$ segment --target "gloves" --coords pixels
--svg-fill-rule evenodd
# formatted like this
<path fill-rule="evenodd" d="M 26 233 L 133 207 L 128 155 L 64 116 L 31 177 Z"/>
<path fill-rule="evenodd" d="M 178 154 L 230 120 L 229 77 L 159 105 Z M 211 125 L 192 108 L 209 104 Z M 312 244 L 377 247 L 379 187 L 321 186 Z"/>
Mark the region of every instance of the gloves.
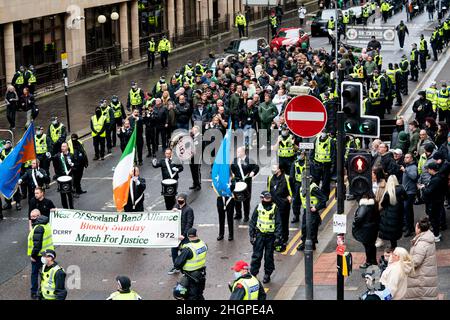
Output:
<path fill-rule="evenodd" d="M 70 158 L 68 158 L 68 162 L 69 166 L 72 166 L 70 167 L 74 166 L 74 165 Z"/>
<path fill-rule="evenodd" d="M 50 152 L 46 152 L 45 154 L 47 158 L 51 158 L 51 153 Z"/>
<path fill-rule="evenodd" d="M 274 243 L 275 249 L 275 251 L 279 252 L 283 252 L 286 248 L 286 247 L 283 243 L 281 239 L 276 239 Z"/>
<path fill-rule="evenodd" d="M 18 182 L 18 184 L 22 184 L 23 180 L 21 179 L 19 179 Z"/>
<path fill-rule="evenodd" d="M 250 240 L 251 245 L 254 245 L 256 241 L 256 238 L 255 237 L 251 237 Z"/>
<path fill-rule="evenodd" d="M 156 166 L 157 164 L 157 160 L 155 157 L 152 161 L 153 166 Z"/>
<path fill-rule="evenodd" d="M 43 178 L 45 176 L 39 171 L 38 170 L 37 175 L 39 178 Z"/>
<path fill-rule="evenodd" d="M 178 172 L 180 170 L 176 167 L 175 167 L 171 169 L 175 172 Z"/>

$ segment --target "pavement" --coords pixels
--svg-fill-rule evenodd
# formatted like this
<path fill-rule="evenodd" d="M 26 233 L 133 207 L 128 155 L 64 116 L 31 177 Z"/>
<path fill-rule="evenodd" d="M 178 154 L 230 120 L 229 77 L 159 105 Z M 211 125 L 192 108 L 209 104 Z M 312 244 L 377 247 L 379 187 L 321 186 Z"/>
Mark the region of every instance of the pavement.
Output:
<path fill-rule="evenodd" d="M 80 299 L 103 300 L 116 288 L 115 278 L 119 273 L 130 276 L 133 288 L 146 299 L 172 299 L 171 291 L 180 275 L 166 275 L 171 266 L 170 249 L 136 249 L 58 246 L 56 250 L 58 255 L 57 259 L 67 272 L 68 299 Z M 252 249 L 248 239 L 248 225 L 240 221 L 234 221 L 235 241 L 230 241 L 215 241 L 219 230 L 215 205 L 216 196 L 211 187 L 210 166 L 202 165 L 202 191 L 189 193 L 188 188 L 191 184 L 191 175 L 187 166 L 180 176 L 178 192 L 188 192 L 188 203 L 194 208 L 196 225 L 200 236 L 209 246 L 205 299 L 227 299 L 229 295 L 227 284 L 232 278 L 231 265 L 238 259 L 250 260 Z M 137 80 L 143 88 L 150 90 L 161 74 L 169 76 L 189 58 L 204 58 L 211 49 L 221 52 L 231 38 L 223 38 L 221 42 L 179 53 L 169 59 L 169 71 L 161 71 L 158 63 L 154 71 L 146 69 L 141 65 L 122 72 L 119 76 L 113 76 L 71 89 L 70 95 L 72 131 L 86 132 L 88 119 L 99 99 L 118 93 L 121 98 L 125 97 L 131 80 Z M 4 211 L 5 220 L 0 223 L 0 256 L 5 257 L 0 267 L 0 299 L 29 299 L 30 263 L 25 254 L 28 230 L 27 206 L 23 200 L 23 210 L 18 212 L 14 210 Z M 304 299 L 304 263 L 303 254 L 296 251 L 296 247 L 300 242 L 299 224 L 291 224 L 290 240 L 286 252 L 275 254 L 276 269 L 272 276 L 272 282 L 267 285 L 269 299 Z M 336 211 L 334 194 L 330 199 L 327 209 L 322 212 L 323 222 L 320 228 L 318 248 L 314 255 L 315 263 L 314 286 L 316 299 L 335 299 L 335 237 L 332 231 L 332 216 Z M 119 161 L 120 153 L 117 148 L 103 161 L 90 161 L 90 166 L 85 172 L 82 187 L 89 192 L 74 201 L 75 208 L 93 211 L 114 211 L 111 186 L 114 167 Z M 147 210 L 164 208 L 163 199 L 160 195 L 160 171 L 151 167 L 147 157 L 141 169 L 141 176 L 147 179 L 147 188 L 145 194 L 145 205 Z M 353 254 L 355 262 L 354 272 L 346 281 L 346 299 L 356 299 L 364 290 L 358 268 L 364 248 L 347 233 L 347 247 Z M 51 114 L 56 114 L 65 122 L 64 95 L 56 95 L 39 101 L 41 113 L 36 124 L 46 126 Z M 448 235 L 449 231 L 444 231 L 442 243 L 438 243 L 440 288 L 443 297 L 447 297 L 450 290 L 447 253 L 450 243 Z M 411 28 L 406 44 L 418 40 L 419 33 L 424 32 L 427 39 L 431 32 L 426 16 L 416 17 L 417 28 Z M 266 166 L 254 180 L 252 208 L 256 206 L 259 200 L 257 196 L 264 188 L 269 170 Z M 409 51 L 396 50 L 382 51 L 384 62 L 399 61 L 402 54 Z M 62 204 L 53 184 L 47 193 L 47 197 L 53 200 L 58 207 Z M 327 38 L 312 38 L 312 46 L 329 48 Z M 354 203 L 346 202 L 347 225 L 351 225 Z M 416 83 L 410 83 L 410 101 L 404 102 L 409 108 L 415 97 Z M 425 85 L 434 71 L 430 65 L 430 73 L 426 75 L 420 74 L 421 86 Z M 252 36 L 265 36 L 266 30 L 264 26 L 251 31 Z M 88 155 L 93 155 L 93 148 L 90 137 L 86 137 L 85 144 Z M 446 65 L 437 76 L 445 79 L 450 67 Z M 409 248 L 408 239 L 402 239 L 398 245 Z M 400 13 L 388 22 L 400 20 L 405 13 Z M 417 207 L 416 218 L 424 214 L 423 208 Z M 297 19 L 284 22 L 286 26 L 296 25 Z M 20 114 L 18 124 L 23 125 L 26 120 Z M 0 121 L 0 128 L 5 127 L 6 121 L 3 117 Z M 22 134 L 18 128 L 17 137 Z"/>

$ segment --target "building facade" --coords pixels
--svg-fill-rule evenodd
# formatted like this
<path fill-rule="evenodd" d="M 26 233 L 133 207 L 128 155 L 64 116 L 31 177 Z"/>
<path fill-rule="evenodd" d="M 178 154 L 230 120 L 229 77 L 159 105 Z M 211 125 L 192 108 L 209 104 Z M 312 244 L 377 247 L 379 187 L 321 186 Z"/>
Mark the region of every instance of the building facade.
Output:
<path fill-rule="evenodd" d="M 61 53 L 66 52 L 68 56 L 69 70 L 69 78 L 71 82 L 79 80 L 92 74 L 95 70 L 108 68 L 112 64 L 117 65 L 138 59 L 145 55 L 148 41 L 152 36 L 158 39 L 165 33 L 175 46 L 193 42 L 229 30 L 233 24 L 235 15 L 239 11 L 244 12 L 245 0 L 56 0 L 0 0 L 0 95 L 3 95 L 6 86 L 21 65 L 27 67 L 32 64 L 37 71 L 38 88 L 48 87 L 61 80 Z M 258 13 L 258 8 L 250 8 L 253 19 Z M 260 10 L 261 18 L 264 10 Z"/>

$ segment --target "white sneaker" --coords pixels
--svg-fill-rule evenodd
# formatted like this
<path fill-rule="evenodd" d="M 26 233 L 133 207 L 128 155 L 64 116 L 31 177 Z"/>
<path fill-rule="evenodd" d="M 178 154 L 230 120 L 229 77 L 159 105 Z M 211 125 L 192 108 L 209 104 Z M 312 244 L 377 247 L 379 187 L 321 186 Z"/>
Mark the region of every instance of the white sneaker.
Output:
<path fill-rule="evenodd" d="M 262 150 L 266 149 L 266 146 L 264 145 L 259 149 Z"/>
<path fill-rule="evenodd" d="M 379 248 L 383 246 L 384 245 L 384 241 L 382 239 L 378 238 L 377 239 L 375 244 L 376 248 Z"/>
<path fill-rule="evenodd" d="M 442 241 L 441 240 L 441 234 L 438 235 L 440 236 L 434 237 L 435 241 L 435 243 Z"/>

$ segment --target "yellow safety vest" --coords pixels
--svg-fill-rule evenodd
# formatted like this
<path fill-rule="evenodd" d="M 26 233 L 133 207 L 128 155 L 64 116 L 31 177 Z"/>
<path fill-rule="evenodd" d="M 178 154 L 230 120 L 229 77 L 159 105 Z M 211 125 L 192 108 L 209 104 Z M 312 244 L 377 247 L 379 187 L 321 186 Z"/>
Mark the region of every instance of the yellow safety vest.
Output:
<path fill-rule="evenodd" d="M 437 96 L 438 90 L 430 87 L 426 89 L 426 99 L 430 101 L 432 104 L 434 109 L 436 107 L 437 101 Z"/>
<path fill-rule="evenodd" d="M 38 256 L 41 256 L 41 252 L 45 251 L 46 250 L 54 250 L 54 247 L 52 239 L 52 231 L 51 227 L 49 223 L 45 224 L 41 224 L 35 225 L 30 233 L 29 232 L 28 239 L 28 243 L 27 256 L 31 256 L 34 247 L 33 238 L 35 230 L 38 226 L 42 226 L 44 228 L 44 232 L 42 240 L 42 247 L 39 253 L 38 252 Z"/>
<path fill-rule="evenodd" d="M 68 142 L 69 153 L 70 152 L 72 154 L 74 154 L 74 149 L 72 140 L 70 139 Z M 80 140 L 78 140 L 81 145 L 83 145 L 83 142 Z"/>
<path fill-rule="evenodd" d="M 355 144 L 356 149 L 360 149 L 361 147 L 360 139 L 358 138 L 356 138 L 356 139 L 348 141 L 346 144 L 346 149 L 345 154 L 344 156 L 346 160 L 350 151 L 352 142 Z"/>
<path fill-rule="evenodd" d="M 362 13 L 364 18 L 368 18 L 370 14 L 369 11 L 368 7 L 364 7 L 363 10 L 363 12 Z"/>
<path fill-rule="evenodd" d="M 377 65 L 382 66 L 382 56 L 380 55 L 376 55 L 374 59 L 374 60 Z"/>
<path fill-rule="evenodd" d="M 380 89 L 379 89 L 376 91 L 375 91 L 371 88 L 369 91 L 369 98 L 372 105 L 380 105 L 381 103 L 380 99 L 379 101 L 380 93 Z"/>
<path fill-rule="evenodd" d="M 149 46 L 148 51 L 154 53 L 156 50 L 156 43 L 153 41 L 149 41 L 148 44 L 149 42 Z"/>
<path fill-rule="evenodd" d="M 28 71 L 30 74 L 30 78 L 29 76 L 28 82 L 29 84 L 33 84 L 37 82 L 36 77 L 34 73 L 30 71 Z"/>
<path fill-rule="evenodd" d="M 319 201 L 317 197 L 312 195 L 312 192 L 314 188 L 318 188 L 317 184 L 313 183 L 311 183 L 310 186 L 310 204 L 311 208 L 313 206 L 315 207 L 318 203 Z M 306 194 L 303 193 L 303 185 L 300 189 L 300 196 L 303 208 L 306 209 Z"/>
<path fill-rule="evenodd" d="M 427 157 L 425 153 L 422 153 L 420 156 L 418 163 L 418 173 L 420 176 L 423 172 L 423 168 L 425 164 L 427 161 Z"/>
<path fill-rule="evenodd" d="M 275 16 L 271 16 L 270 18 L 270 22 L 273 28 L 276 28 L 277 26 L 278 20 L 277 22 L 277 17 Z"/>
<path fill-rule="evenodd" d="M 57 271 L 62 270 L 64 271 L 64 269 L 58 265 L 57 265 L 53 267 L 47 271 L 45 271 L 45 264 L 42 268 L 41 276 L 41 280 L 40 291 L 44 300 L 56 300 L 55 290 L 56 288 L 55 280 L 55 276 Z"/>
<path fill-rule="evenodd" d="M 55 128 L 53 124 L 51 124 L 50 127 L 50 135 L 53 142 L 54 143 L 56 143 L 58 140 L 60 138 L 63 125 L 61 123 L 58 128 Z"/>
<path fill-rule="evenodd" d="M 164 39 L 159 42 L 158 49 L 159 52 L 166 52 L 166 51 L 170 53 L 171 51 L 171 45 L 168 39 Z"/>
<path fill-rule="evenodd" d="M 321 142 L 319 137 L 316 139 L 315 146 L 315 152 L 314 161 L 322 163 L 331 162 L 331 138 L 329 137 L 323 142 Z"/>
<path fill-rule="evenodd" d="M 108 106 L 105 108 L 100 108 L 102 112 L 102 114 L 105 118 L 106 119 L 106 123 L 109 124 L 111 122 L 110 115 L 109 110 L 110 112 L 110 107 Z"/>
<path fill-rule="evenodd" d="M 15 83 L 16 85 L 20 85 L 24 84 L 24 74 L 20 71 L 18 71 L 19 75 L 16 79 Z"/>
<path fill-rule="evenodd" d="M 295 155 L 294 146 L 294 139 L 291 134 L 288 138 L 279 142 L 278 156 L 281 157 L 292 157 Z"/>
<path fill-rule="evenodd" d="M 44 154 L 48 151 L 46 138 L 46 134 L 43 134 L 40 139 L 36 135 L 35 138 L 36 154 L 41 155 L 39 154 Z"/>
<path fill-rule="evenodd" d="M 131 290 L 127 293 L 122 293 L 118 291 L 112 293 L 108 299 L 109 300 L 139 300 L 140 298 L 140 297 L 135 291 Z"/>
<path fill-rule="evenodd" d="M 200 241 L 196 243 L 192 242 L 187 243 L 182 246 L 182 250 L 184 248 L 189 248 L 193 254 L 193 256 L 191 259 L 187 260 L 183 267 L 184 272 L 185 271 L 195 271 L 205 267 L 206 263 L 206 257 L 208 249 L 205 243 L 201 240 Z"/>
<path fill-rule="evenodd" d="M 391 80 L 394 85 L 396 82 L 395 78 L 396 70 L 391 69 L 387 69 L 386 72 L 387 75 Z"/>
<path fill-rule="evenodd" d="M 386 12 L 390 10 L 390 6 L 385 2 L 383 3 L 382 3 L 381 7 L 381 11 L 384 12 Z"/>
<path fill-rule="evenodd" d="M 105 117 L 102 115 L 97 121 L 97 119 L 96 115 L 95 115 L 91 117 L 94 129 L 98 132 L 101 131 L 106 121 Z M 100 137 L 106 137 L 106 131 L 102 131 L 104 132 L 100 134 Z M 97 135 L 93 130 L 92 133 L 92 137 L 96 137 Z"/>
<path fill-rule="evenodd" d="M 425 39 L 421 39 L 419 45 L 419 51 L 426 51 L 427 47 L 426 49 L 426 41 Z"/>
<path fill-rule="evenodd" d="M 437 107 L 442 110 L 444 111 L 449 109 L 449 94 L 447 90 L 448 89 L 440 89 L 437 96 Z"/>
<path fill-rule="evenodd" d="M 411 52 L 410 57 L 410 61 L 412 61 L 416 60 L 416 51 L 414 48 Z"/>
<path fill-rule="evenodd" d="M 335 20 L 330 20 L 332 19 L 328 20 L 327 27 L 327 29 L 334 29 L 335 27 Z"/>
<path fill-rule="evenodd" d="M 361 79 L 364 78 L 363 67 L 364 66 L 360 66 L 359 68 L 356 66 L 353 67 L 353 72 L 356 73 L 356 77 Z"/>
<path fill-rule="evenodd" d="M 234 283 L 232 289 L 232 291 L 234 291 L 237 285 L 241 284 L 245 291 L 245 295 L 243 299 L 244 300 L 258 300 L 259 294 L 260 284 L 257 278 L 253 276 L 249 279 L 245 278 L 240 278 L 236 281 Z"/>
<path fill-rule="evenodd" d="M 244 15 L 237 15 L 235 21 L 235 25 L 238 26 L 244 26 L 245 28 L 246 24 L 246 19 Z"/>
<path fill-rule="evenodd" d="M 258 230 L 262 233 L 274 233 L 275 231 L 275 214 L 276 204 L 272 202 L 272 207 L 270 210 L 266 210 L 262 204 L 261 203 L 258 205 L 257 212 L 258 214 L 256 226 Z"/>
<path fill-rule="evenodd" d="M 295 180 L 298 182 L 302 182 L 302 176 L 303 172 L 305 169 L 305 162 L 302 166 L 298 161 L 295 161 L 294 166 L 295 176 Z"/>
<path fill-rule="evenodd" d="M 289 176 L 285 174 L 285 178 L 287 186 L 289 193 L 290 196 L 292 196 L 292 192 L 289 180 Z M 271 181 L 273 176 L 272 175 L 268 177 L 268 182 L 267 189 L 270 193 L 271 189 Z"/>
<path fill-rule="evenodd" d="M 130 89 L 130 93 L 129 91 L 130 97 L 130 104 L 134 106 L 141 105 L 142 103 L 142 98 L 140 94 L 141 91 L 139 87 L 136 91 L 133 91 L 133 89 Z"/>
<path fill-rule="evenodd" d="M 117 118 L 121 118 L 122 116 L 122 106 L 120 102 L 116 105 L 111 102 L 110 105 L 111 109 L 112 108 L 114 112 L 114 117 Z"/>
<path fill-rule="evenodd" d="M 375 11 L 377 6 L 376 3 L 372 2 L 370 5 L 371 11 Z"/>
<path fill-rule="evenodd" d="M 344 24 L 348 24 L 350 20 L 350 19 L 349 15 L 344 15 L 343 18 L 343 22 Z"/>

